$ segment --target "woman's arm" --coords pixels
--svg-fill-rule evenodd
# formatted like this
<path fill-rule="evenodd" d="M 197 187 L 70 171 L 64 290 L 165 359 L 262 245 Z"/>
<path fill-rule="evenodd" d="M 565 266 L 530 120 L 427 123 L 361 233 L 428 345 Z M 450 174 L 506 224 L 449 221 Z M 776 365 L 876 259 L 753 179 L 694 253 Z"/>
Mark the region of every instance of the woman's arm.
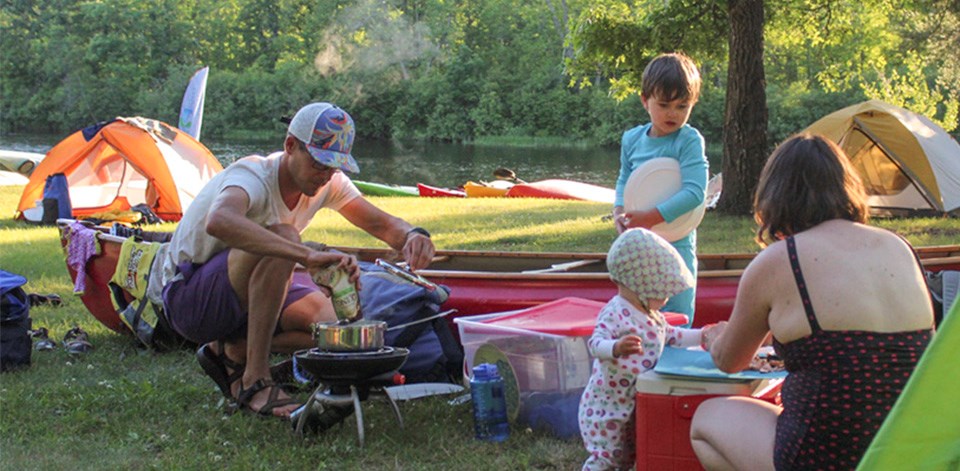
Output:
<path fill-rule="evenodd" d="M 729 321 L 717 338 L 706 346 L 719 369 L 729 373 L 741 371 L 749 366 L 751 360 L 769 332 L 768 317 L 772 306 L 768 295 L 775 261 L 768 249 L 757 256 L 746 269 L 740 281 L 732 315 Z"/>

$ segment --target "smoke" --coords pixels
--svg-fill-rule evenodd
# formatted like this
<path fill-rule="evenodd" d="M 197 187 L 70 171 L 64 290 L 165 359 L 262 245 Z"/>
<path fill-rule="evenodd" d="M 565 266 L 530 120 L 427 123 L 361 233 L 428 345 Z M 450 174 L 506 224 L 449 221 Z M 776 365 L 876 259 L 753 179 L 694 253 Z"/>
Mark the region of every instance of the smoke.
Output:
<path fill-rule="evenodd" d="M 391 2 L 379 0 L 360 0 L 355 4 L 338 12 L 332 26 L 323 35 L 322 50 L 314 60 L 317 70 L 326 76 L 353 69 L 363 72 L 381 72 L 388 69 L 397 69 L 404 80 L 409 79 L 412 68 L 435 59 L 440 49 L 433 41 L 429 27 L 396 7 Z"/>
<path fill-rule="evenodd" d="M 334 35 L 328 30 L 323 36 L 321 44 L 325 44 L 325 48 L 317 54 L 314 60 L 314 66 L 324 77 L 339 73 L 343 68 L 343 56 L 340 51 L 342 47 L 340 37 Z"/>

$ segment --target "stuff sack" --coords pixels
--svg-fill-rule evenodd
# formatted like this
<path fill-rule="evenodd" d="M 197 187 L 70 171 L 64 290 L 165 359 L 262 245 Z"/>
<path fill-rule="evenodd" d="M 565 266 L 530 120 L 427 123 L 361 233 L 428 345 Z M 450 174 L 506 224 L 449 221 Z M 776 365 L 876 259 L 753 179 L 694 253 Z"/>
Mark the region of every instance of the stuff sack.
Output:
<path fill-rule="evenodd" d="M 133 334 L 140 346 L 163 352 L 181 348 L 193 348 L 197 347 L 175 332 L 167 319 L 162 306 L 151 302 L 147 294 L 152 266 L 155 260 L 159 260 L 156 256 L 162 246 L 162 242 L 146 242 L 134 237 L 129 237 L 122 243 L 115 272 L 108 284 L 111 294 L 111 300 L 121 320 Z"/>
<path fill-rule="evenodd" d="M 452 334 L 447 320 L 443 317 L 429 318 L 440 313 L 440 306 L 450 292 L 444 285 L 433 292 L 389 273 L 372 263 L 361 262 L 361 289 L 359 293 L 362 314 L 365 319 L 384 321 L 390 327 L 410 324 L 403 328 L 385 332 L 385 345 L 407 348 L 411 352 L 399 372 L 405 375 L 407 383 L 430 382 L 447 382 L 458 383 L 462 377 L 463 350 Z"/>
<path fill-rule="evenodd" d="M 46 177 L 43 193 L 43 210 L 42 223 L 45 225 L 54 225 L 59 217 L 68 219 L 72 217 L 72 206 L 69 193 L 67 178 L 63 173 L 56 173 Z"/>
<path fill-rule="evenodd" d="M 32 321 L 29 315 L 30 304 L 27 295 L 21 287 L 28 281 L 23 276 L 0 270 L 0 371 L 4 372 L 29 366 L 31 362 L 32 342 L 29 332 L 32 327 Z"/>

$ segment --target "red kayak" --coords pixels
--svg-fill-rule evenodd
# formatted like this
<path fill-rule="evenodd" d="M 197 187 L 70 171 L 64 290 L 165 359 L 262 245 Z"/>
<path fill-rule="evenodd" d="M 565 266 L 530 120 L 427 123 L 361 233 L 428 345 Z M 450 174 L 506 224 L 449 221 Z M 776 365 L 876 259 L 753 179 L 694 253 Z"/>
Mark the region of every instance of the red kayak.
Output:
<path fill-rule="evenodd" d="M 531 197 L 580 200 L 614 204 L 615 190 L 582 182 L 558 179 L 551 179 L 528 183 L 520 183 L 513 186 L 508 190 L 506 196 L 511 197 Z"/>
<path fill-rule="evenodd" d="M 421 197 L 466 197 L 467 195 L 464 190 L 444 188 L 430 186 L 421 183 L 417 183 L 418 192 Z"/>
<path fill-rule="evenodd" d="M 457 310 L 455 317 L 523 309 L 568 296 L 606 302 L 616 293 L 616 287 L 609 279 L 605 263 L 606 253 L 560 253 L 438 250 L 430 268 L 417 273 L 435 283 L 451 288 L 451 295 L 443 308 Z M 729 318 L 742 272 L 755 254 L 699 254 L 698 282 L 694 326 L 700 326 Z M 127 331 L 113 307 L 107 285 L 115 270 L 123 238 L 102 233 L 98 235 L 102 252 L 91 258 L 86 266 L 87 288 L 81 299 L 90 312 L 108 328 L 121 332 Z M 916 248 L 925 268 L 930 271 L 960 270 L 960 244 Z M 354 254 L 361 260 L 373 262 L 378 258 L 397 262 L 398 254 L 388 249 L 337 247 L 342 251 Z M 62 235 L 72 221 L 59 224 Z M 77 273 L 68 268 L 72 279 L 76 279 Z"/>

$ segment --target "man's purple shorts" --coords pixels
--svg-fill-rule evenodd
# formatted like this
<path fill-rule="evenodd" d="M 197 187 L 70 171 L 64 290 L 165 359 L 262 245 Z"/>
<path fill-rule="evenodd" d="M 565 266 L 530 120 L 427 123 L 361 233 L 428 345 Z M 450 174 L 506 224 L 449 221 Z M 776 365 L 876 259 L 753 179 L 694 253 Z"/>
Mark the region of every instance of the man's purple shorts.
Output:
<path fill-rule="evenodd" d="M 164 304 L 168 319 L 175 330 L 189 340 L 201 344 L 217 340 L 232 340 L 246 337 L 247 321 L 248 313 L 230 284 L 227 269 L 228 249 L 219 253 L 203 264 L 182 263 L 177 270 L 184 278 L 167 284 L 163 291 Z M 296 271 L 281 310 L 281 314 L 289 305 L 318 289 L 305 271 Z M 278 320 L 277 332 L 281 331 Z"/>

